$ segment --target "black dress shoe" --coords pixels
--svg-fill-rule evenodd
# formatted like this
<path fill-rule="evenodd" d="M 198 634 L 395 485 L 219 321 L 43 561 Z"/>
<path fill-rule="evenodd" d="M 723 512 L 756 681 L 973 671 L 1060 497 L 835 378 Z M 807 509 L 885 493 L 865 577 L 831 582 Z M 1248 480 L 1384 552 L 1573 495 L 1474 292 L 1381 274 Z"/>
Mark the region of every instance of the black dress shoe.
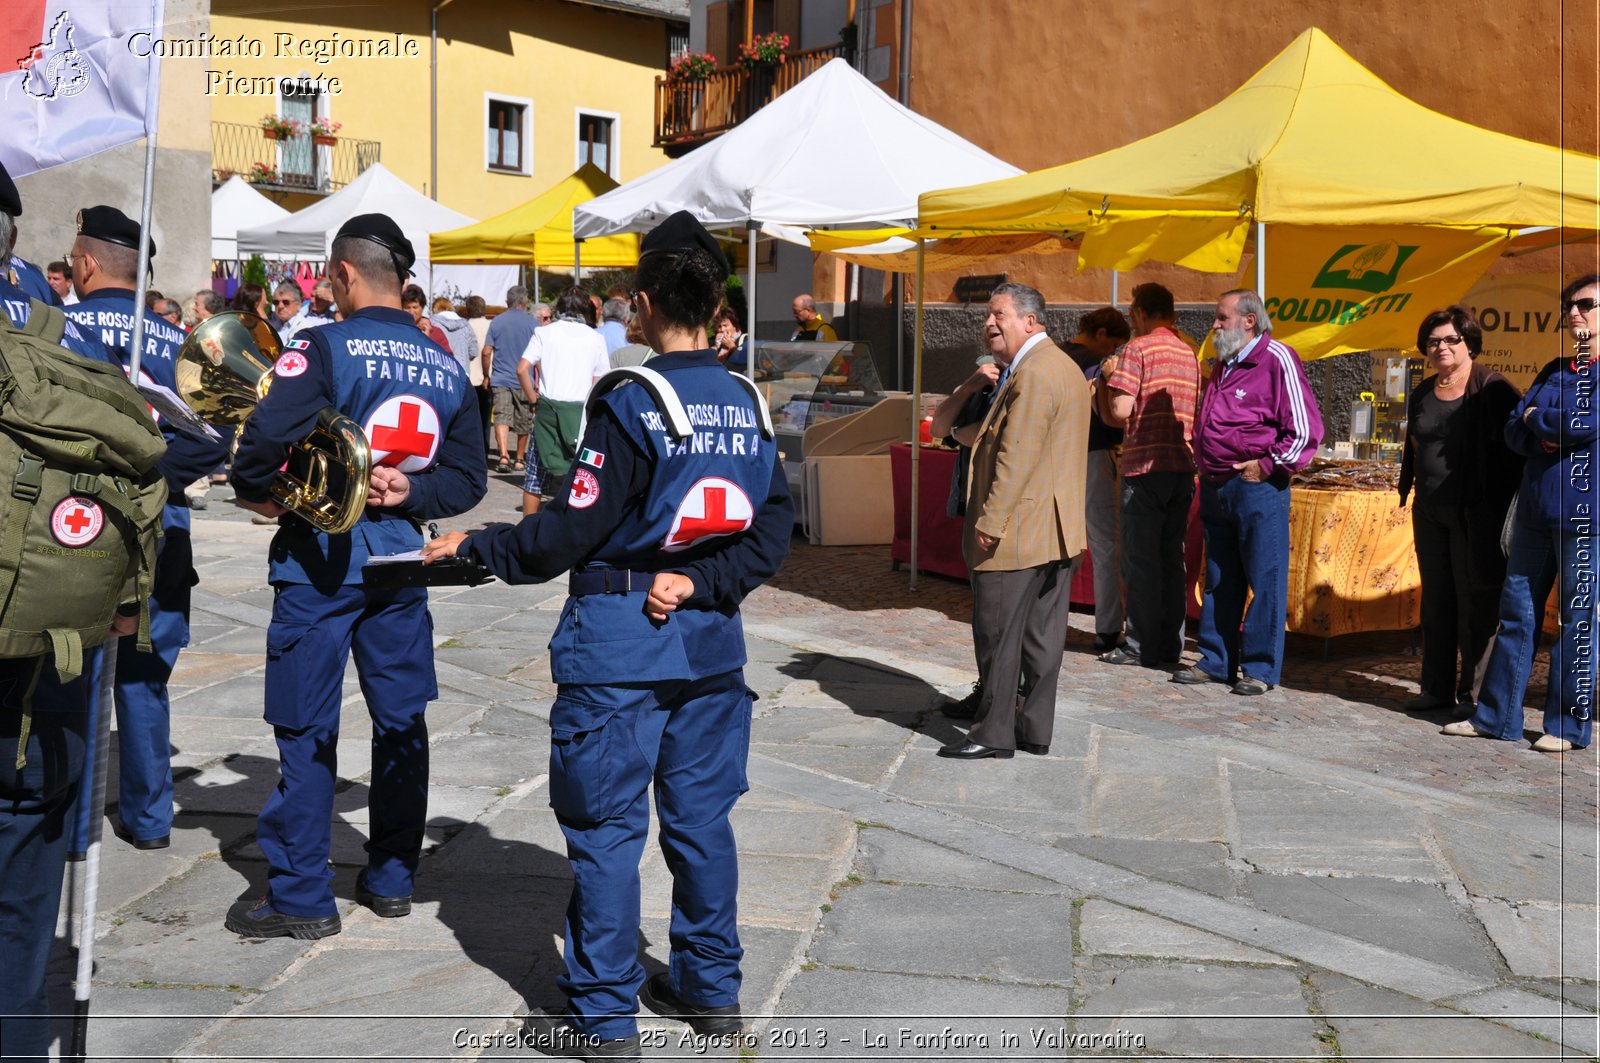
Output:
<path fill-rule="evenodd" d="M 975 719 L 982 696 L 982 687 L 975 687 L 967 697 L 959 700 L 947 700 L 940 710 L 945 716 L 955 719 Z"/>
<path fill-rule="evenodd" d="M 1014 756 L 1014 750 L 989 747 L 975 742 L 955 742 L 938 749 L 937 756 L 954 759 L 979 759 L 986 758 L 1009 759 Z"/>
<path fill-rule="evenodd" d="M 1032 743 L 1018 740 L 1016 746 L 1019 751 L 1033 755 L 1042 756 L 1049 754 L 1049 744 Z"/>
<path fill-rule="evenodd" d="M 301 940 L 313 940 L 338 934 L 342 928 L 338 914 L 321 917 L 296 916 L 275 911 L 265 897 L 255 901 L 243 900 L 231 905 L 224 923 L 225 929 L 249 938 L 264 938 L 286 936 Z"/>
<path fill-rule="evenodd" d="M 357 903 L 368 908 L 380 917 L 393 918 L 408 916 L 411 911 L 411 896 L 385 896 L 373 894 L 367 887 L 367 872 L 364 868 L 357 876 L 355 898 Z"/>
<path fill-rule="evenodd" d="M 118 816 L 112 816 L 111 821 L 111 826 L 115 836 L 138 850 L 155 850 L 168 848 L 170 844 L 170 833 L 153 838 L 143 839 L 135 838 L 129 829 Z"/>
<path fill-rule="evenodd" d="M 542 1008 L 533 1008 L 524 1021 L 524 1035 L 520 1043 L 545 1055 L 582 1059 L 614 1058 L 641 1059 L 641 1038 L 636 1034 L 625 1038 L 603 1039 L 584 1033 L 574 1026 L 567 1015 L 552 1013 Z"/>
<path fill-rule="evenodd" d="M 712 1007 L 694 1004 L 681 999 L 671 990 L 669 975 L 662 973 L 650 977 L 639 991 L 639 1001 L 660 1017 L 679 1020 L 689 1025 L 694 1032 L 703 1036 L 726 1036 L 738 1034 L 742 1031 L 742 1021 L 739 1004 Z"/>
<path fill-rule="evenodd" d="M 1221 683 L 1226 682 L 1203 671 L 1197 665 L 1177 671 L 1172 674 L 1170 682 L 1186 685 L 1201 685 L 1209 683 Z"/>

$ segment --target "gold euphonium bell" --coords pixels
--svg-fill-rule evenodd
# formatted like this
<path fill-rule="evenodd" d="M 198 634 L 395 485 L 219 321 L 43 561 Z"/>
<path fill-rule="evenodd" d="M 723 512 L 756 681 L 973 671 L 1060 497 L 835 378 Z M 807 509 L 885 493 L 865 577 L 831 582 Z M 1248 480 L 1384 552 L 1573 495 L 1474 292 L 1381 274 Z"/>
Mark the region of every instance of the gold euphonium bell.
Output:
<path fill-rule="evenodd" d="M 214 424 L 241 427 L 270 388 L 281 345 L 268 322 L 249 312 L 229 311 L 215 315 L 195 327 L 178 353 L 175 370 L 178 395 L 203 419 Z M 288 460 L 269 489 L 273 500 L 323 531 L 334 535 L 352 530 L 365 509 L 372 464 L 370 447 L 361 426 L 329 405 L 319 412 L 315 427 L 305 438 L 289 447 Z"/>

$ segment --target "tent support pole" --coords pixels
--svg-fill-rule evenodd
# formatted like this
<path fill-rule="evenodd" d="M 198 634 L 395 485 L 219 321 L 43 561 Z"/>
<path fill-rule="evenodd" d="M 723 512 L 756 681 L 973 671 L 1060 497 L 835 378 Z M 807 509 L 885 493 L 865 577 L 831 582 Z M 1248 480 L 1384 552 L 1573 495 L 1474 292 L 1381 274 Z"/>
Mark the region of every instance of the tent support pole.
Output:
<path fill-rule="evenodd" d="M 574 287 L 581 286 L 582 278 L 581 255 L 581 246 L 583 242 L 581 238 L 575 238 L 574 243 L 574 278 L 573 283 Z"/>
<path fill-rule="evenodd" d="M 754 383 L 756 370 L 757 298 L 757 258 L 759 223 L 753 218 L 747 220 L 748 262 L 746 289 L 747 301 L 746 344 L 747 348 L 745 373 L 749 379 Z"/>
<path fill-rule="evenodd" d="M 538 269 L 536 256 L 535 255 L 531 269 L 532 277 L 532 290 L 534 303 L 539 303 L 543 301 L 540 294 L 540 286 Z"/>
<path fill-rule="evenodd" d="M 1265 223 L 1257 220 L 1256 227 L 1256 252 L 1255 256 L 1256 276 L 1256 292 L 1259 297 L 1265 300 L 1266 266 L 1266 256 Z"/>
<path fill-rule="evenodd" d="M 916 306 L 914 326 L 911 447 L 910 476 L 910 537 L 909 552 L 910 566 L 909 589 L 917 590 L 919 558 L 920 468 L 924 304 L 925 277 L 924 268 L 925 240 L 919 237 L 917 244 Z"/>
<path fill-rule="evenodd" d="M 896 370 L 894 384 L 896 389 L 904 389 L 906 385 L 905 360 L 904 305 L 904 275 L 898 271 L 892 274 L 891 289 L 891 302 L 894 314 L 895 352 L 895 364 Z"/>
<path fill-rule="evenodd" d="M 1115 309 L 1119 304 L 1119 291 L 1120 271 L 1114 269 L 1111 274 L 1110 289 L 1110 305 Z"/>

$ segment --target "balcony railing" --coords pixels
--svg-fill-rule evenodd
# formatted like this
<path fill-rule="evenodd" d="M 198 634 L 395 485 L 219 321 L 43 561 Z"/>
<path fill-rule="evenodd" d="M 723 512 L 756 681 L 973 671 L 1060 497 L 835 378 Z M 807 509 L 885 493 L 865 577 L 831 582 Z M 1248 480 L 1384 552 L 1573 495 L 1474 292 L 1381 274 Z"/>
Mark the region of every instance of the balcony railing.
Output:
<path fill-rule="evenodd" d="M 843 44 L 788 55 L 781 64 L 748 70 L 738 66 L 720 69 L 701 81 L 670 81 L 664 76 L 655 78 L 655 145 L 675 157 L 734 127 L 836 56 L 850 59 L 850 53 Z"/>
<path fill-rule="evenodd" d="M 213 180 L 220 183 L 236 173 L 263 190 L 327 194 L 343 188 L 381 158 L 381 142 L 340 136 L 331 144 L 315 144 L 309 135 L 279 140 L 267 139 L 259 125 L 212 121 Z"/>

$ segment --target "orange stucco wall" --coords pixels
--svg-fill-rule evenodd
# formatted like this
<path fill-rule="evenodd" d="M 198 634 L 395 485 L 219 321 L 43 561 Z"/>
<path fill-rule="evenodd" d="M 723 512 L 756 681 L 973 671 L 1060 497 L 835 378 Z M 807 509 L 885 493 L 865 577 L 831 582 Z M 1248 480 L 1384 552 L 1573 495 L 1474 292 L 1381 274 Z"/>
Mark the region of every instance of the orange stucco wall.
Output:
<path fill-rule="evenodd" d="M 911 107 L 1027 171 L 1082 158 L 1141 138 L 1191 116 L 1225 96 L 1309 26 L 1320 27 L 1350 54 L 1399 91 L 1429 107 L 1477 126 L 1600 154 L 1600 28 L 1595 0 L 1511 0 L 1466 6 L 1450 0 L 1296 0 L 1290 3 L 1227 4 L 1189 0 L 1131 0 L 1121 3 L 1062 0 L 914 0 Z M 1111 279 L 1103 270 L 1077 273 L 1074 257 L 996 261 L 977 268 L 1038 286 L 1053 301 L 1088 302 L 1106 299 Z M 1166 282 L 1183 301 L 1205 301 L 1236 280 L 1167 267 L 1149 266 L 1121 282 L 1124 298 L 1135 280 Z M 1593 244 L 1506 261 L 1495 269 L 1573 273 L 1596 264 Z M 877 45 L 898 34 L 899 4 L 879 8 Z M 954 275 L 929 277 L 928 298 L 947 299 Z M 1440 166 L 1471 166 L 1471 160 L 1440 158 Z M 894 73 L 879 86 L 894 94 Z"/>

